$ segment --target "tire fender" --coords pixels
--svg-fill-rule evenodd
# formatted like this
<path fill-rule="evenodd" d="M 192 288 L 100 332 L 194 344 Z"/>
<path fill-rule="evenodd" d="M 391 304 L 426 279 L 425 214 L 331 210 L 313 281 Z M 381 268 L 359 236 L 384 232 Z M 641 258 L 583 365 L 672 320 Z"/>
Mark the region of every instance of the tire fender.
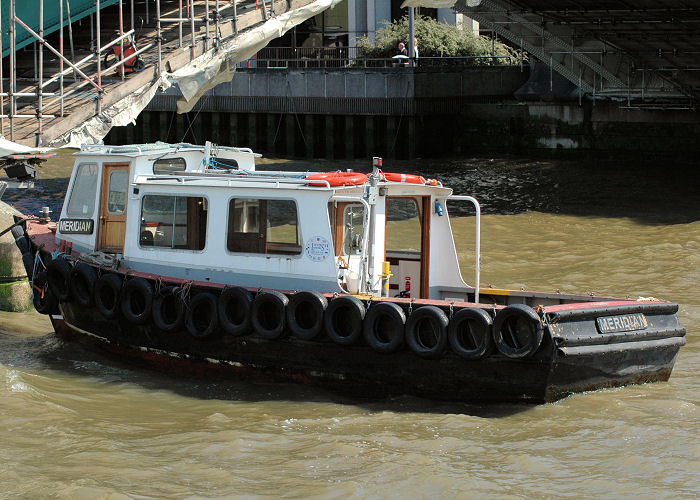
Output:
<path fill-rule="evenodd" d="M 218 326 L 218 313 L 217 311 L 218 297 L 210 292 L 199 292 L 189 302 L 185 316 L 185 326 L 188 333 L 195 339 L 206 339 L 212 337 L 216 331 Z"/>
<path fill-rule="evenodd" d="M 405 326 L 405 338 L 406 342 L 414 353 L 423 358 L 436 358 L 440 356 L 444 350 L 448 339 L 448 334 L 447 330 L 449 321 L 445 313 L 439 308 L 435 306 L 424 306 L 413 310 L 412 314 L 407 318 Z"/>
<path fill-rule="evenodd" d="M 505 355 L 512 358 L 526 358 L 535 353 L 541 344 L 543 337 L 543 325 L 537 313 L 530 307 L 523 304 L 513 304 L 498 312 L 494 321 L 493 330 L 493 340 L 498 350 Z"/>
<path fill-rule="evenodd" d="M 224 332 L 229 335 L 238 336 L 249 333 L 251 329 L 251 312 L 253 300 L 253 296 L 251 292 L 244 288 L 240 287 L 228 287 L 223 290 L 218 300 L 218 311 L 219 323 Z"/>
<path fill-rule="evenodd" d="M 477 308 L 465 308 L 457 311 L 450 321 L 448 329 L 448 336 L 451 349 L 458 355 L 463 358 L 471 360 L 480 359 L 487 356 L 493 351 L 494 345 L 492 333 L 492 318 L 485 310 Z"/>
<path fill-rule="evenodd" d="M 165 332 L 170 332 L 178 329 L 183 326 L 185 315 L 186 305 L 182 298 L 182 291 L 180 287 L 174 286 L 167 286 L 160 290 L 160 293 L 154 298 L 152 308 L 152 317 L 154 325 L 161 330 Z"/>
<path fill-rule="evenodd" d="M 266 339 L 276 339 L 283 335 L 286 324 L 286 309 L 289 302 L 289 298 L 279 291 L 272 290 L 259 293 L 253 301 L 251 313 L 251 321 L 253 328 L 257 334 Z"/>
<path fill-rule="evenodd" d="M 38 272 L 32 283 L 32 290 L 33 294 L 32 298 L 35 309 L 42 314 L 58 314 L 58 302 L 48 286 L 48 281 L 47 272 L 42 271 Z"/>
<path fill-rule="evenodd" d="M 71 271 L 70 284 L 70 291 L 76 303 L 83 307 L 90 307 L 93 302 L 93 292 L 95 283 L 97 279 L 97 275 L 93 267 L 83 262 L 77 262 Z"/>
<path fill-rule="evenodd" d="M 325 330 L 328 336 L 336 343 L 340 345 L 350 345 L 354 344 L 361 338 L 363 330 L 363 323 L 366 313 L 366 309 L 363 303 L 355 297 L 348 295 L 342 295 L 332 299 L 326 310 L 323 321 Z"/>
<path fill-rule="evenodd" d="M 52 290 L 56 298 L 61 302 L 66 302 L 70 300 L 70 284 L 71 266 L 67 260 L 63 257 L 58 257 L 50 262 L 47 267 L 47 273 L 49 282 L 49 286 Z"/>
<path fill-rule="evenodd" d="M 318 292 L 314 291 L 301 291 L 292 295 L 289 301 L 286 312 L 287 325 L 291 333 L 296 337 L 301 339 L 310 340 L 317 336 L 323 328 L 324 313 L 328 306 L 328 302 L 325 296 Z"/>
<path fill-rule="evenodd" d="M 401 307 L 392 302 L 379 302 L 372 305 L 368 310 L 363 323 L 363 331 L 365 339 L 370 346 L 376 351 L 382 353 L 392 353 L 399 349 L 404 339 L 404 328 L 406 321 L 406 317 L 404 312 Z"/>
<path fill-rule="evenodd" d="M 120 293 L 123 285 L 123 281 L 120 275 L 112 273 L 108 273 L 100 276 L 95 283 L 93 291 L 93 298 L 95 306 L 99 313 L 107 319 L 115 319 L 118 315 L 120 307 Z"/>
<path fill-rule="evenodd" d="M 148 280 L 138 277 L 126 281 L 121 294 L 120 302 L 122 315 L 131 323 L 137 325 L 144 325 L 149 319 L 152 311 L 153 295 L 153 289 Z"/>

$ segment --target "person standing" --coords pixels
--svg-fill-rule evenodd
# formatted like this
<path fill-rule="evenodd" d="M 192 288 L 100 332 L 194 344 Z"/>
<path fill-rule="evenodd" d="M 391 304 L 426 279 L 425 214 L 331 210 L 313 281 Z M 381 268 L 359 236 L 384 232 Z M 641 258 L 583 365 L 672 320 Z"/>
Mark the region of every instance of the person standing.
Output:
<path fill-rule="evenodd" d="M 398 45 L 398 55 L 408 56 L 407 50 L 404 43 L 403 42 L 399 42 Z"/>
<path fill-rule="evenodd" d="M 414 45 L 413 50 L 413 56 L 415 63 L 415 65 L 417 65 L 419 56 L 418 43 L 417 39 L 418 38 L 414 37 L 413 42 Z"/>

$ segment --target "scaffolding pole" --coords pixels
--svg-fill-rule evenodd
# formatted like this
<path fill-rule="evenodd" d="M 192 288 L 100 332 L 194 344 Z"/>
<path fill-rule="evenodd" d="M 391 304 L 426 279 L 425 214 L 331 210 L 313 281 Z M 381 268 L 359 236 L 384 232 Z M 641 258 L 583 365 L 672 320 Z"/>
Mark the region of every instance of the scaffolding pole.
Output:
<path fill-rule="evenodd" d="M 37 88 L 38 100 L 37 114 L 38 124 L 38 129 L 36 137 L 36 146 L 42 146 L 43 126 L 43 118 L 42 116 L 43 110 L 43 52 L 44 44 L 39 42 L 38 63 L 38 84 Z M 39 36 L 43 41 L 44 35 L 44 0 L 39 0 Z"/>
<path fill-rule="evenodd" d="M 0 16 L 0 94 L 4 93 L 3 84 L 3 73 L 2 54 L 3 50 L 2 41 L 2 16 Z M 0 100 L 0 136 L 4 137 L 4 118 L 1 116 L 5 114 L 4 106 L 4 96 Z"/>
<path fill-rule="evenodd" d="M 16 114 L 15 105 L 15 98 L 13 94 L 16 90 L 16 55 L 15 50 L 16 46 L 15 39 L 15 0 L 10 0 L 9 7 L 9 29 L 10 51 L 10 56 L 9 67 L 10 71 L 9 94 L 9 109 L 10 131 L 10 139 L 14 142 L 14 115 Z"/>
<path fill-rule="evenodd" d="M 158 77 L 160 77 L 162 72 L 162 44 L 161 21 L 161 17 L 160 0 L 156 0 L 157 31 L 158 68 Z"/>
<path fill-rule="evenodd" d="M 124 56 L 124 41 L 123 18 L 123 0 L 119 0 L 119 26 L 120 46 L 120 50 L 119 61 L 123 62 Z M 120 69 L 122 83 L 125 79 L 125 68 L 123 64 Z M 133 0 L 131 1 L 132 9 L 132 26 L 133 24 Z M 133 25 L 132 30 L 133 32 Z"/>
<path fill-rule="evenodd" d="M 194 4 L 193 0 L 188 0 L 188 6 L 190 22 L 191 32 L 191 39 L 190 60 L 192 60 L 195 58 L 196 48 L 196 40 L 194 10 Z"/>
<path fill-rule="evenodd" d="M 206 34 L 204 40 L 204 52 L 208 51 L 209 47 L 209 36 L 210 38 L 209 29 L 209 0 L 205 0 L 205 30 Z"/>
<path fill-rule="evenodd" d="M 63 74 L 64 64 L 62 58 L 64 54 L 63 33 L 64 33 L 63 26 L 64 21 L 63 16 L 63 4 L 64 0 L 59 0 L 59 17 L 60 21 L 59 44 L 59 51 L 61 55 L 61 58 L 59 58 L 59 65 L 60 77 L 59 81 L 60 107 L 59 116 L 64 116 L 64 101 L 63 97 L 64 87 L 64 78 Z"/>
<path fill-rule="evenodd" d="M 101 114 L 102 100 L 102 94 L 101 69 L 100 52 L 101 44 L 101 37 L 100 33 L 101 29 L 100 6 L 100 0 L 95 0 L 96 6 L 96 44 L 97 72 L 97 85 L 99 88 L 98 92 L 97 105 L 97 114 Z"/>

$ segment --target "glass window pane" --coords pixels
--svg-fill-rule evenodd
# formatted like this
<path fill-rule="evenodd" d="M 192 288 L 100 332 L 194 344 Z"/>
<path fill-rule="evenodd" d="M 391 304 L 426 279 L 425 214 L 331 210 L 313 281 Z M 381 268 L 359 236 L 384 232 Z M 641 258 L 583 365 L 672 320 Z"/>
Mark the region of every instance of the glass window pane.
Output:
<path fill-rule="evenodd" d="M 195 250 L 204 250 L 206 239 L 206 232 L 207 212 L 205 199 L 201 197 L 196 197 L 153 195 L 144 195 L 142 203 L 140 238 L 140 246 L 151 246 Z"/>
<path fill-rule="evenodd" d="M 229 216 L 227 240 L 227 247 L 229 251 L 236 252 L 274 254 L 300 254 L 298 219 L 296 203 L 292 200 L 232 199 L 229 204 Z"/>
<path fill-rule="evenodd" d="M 357 255 L 361 254 L 363 242 L 362 243 L 364 220 L 364 207 L 360 204 L 353 203 L 346 206 L 344 210 L 343 221 L 344 225 L 343 238 L 343 253 L 347 255 Z"/>
<path fill-rule="evenodd" d="M 126 197 L 128 181 L 128 174 L 127 170 L 117 170 L 111 172 L 108 183 L 108 189 L 107 210 L 109 214 L 123 214 L 126 206 Z"/>
<path fill-rule="evenodd" d="M 75 217 L 80 217 L 87 218 L 92 217 L 94 212 L 98 175 L 98 168 L 97 164 L 91 163 L 79 164 L 67 209 L 67 215 Z"/>
<path fill-rule="evenodd" d="M 419 210 L 417 201 L 413 198 L 388 198 L 387 203 L 387 239 L 386 247 L 387 251 L 396 251 L 421 252 L 421 223 Z"/>
<path fill-rule="evenodd" d="M 186 170 L 186 161 L 182 158 L 176 157 L 178 158 L 163 158 L 155 160 L 153 166 L 153 173 L 157 175 L 163 175 Z"/>
<path fill-rule="evenodd" d="M 297 214 L 296 205 L 294 201 L 290 200 L 269 200 L 267 210 L 267 238 L 268 242 L 283 243 L 298 245 Z"/>

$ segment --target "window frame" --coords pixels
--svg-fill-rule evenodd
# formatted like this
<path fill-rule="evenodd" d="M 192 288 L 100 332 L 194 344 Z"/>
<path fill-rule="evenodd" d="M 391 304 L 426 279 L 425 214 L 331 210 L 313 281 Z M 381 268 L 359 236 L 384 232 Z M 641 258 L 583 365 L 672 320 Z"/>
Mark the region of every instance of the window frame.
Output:
<path fill-rule="evenodd" d="M 226 209 L 226 230 L 224 246 L 227 253 L 233 255 L 262 256 L 260 257 L 270 258 L 274 257 L 279 258 L 296 259 L 301 258 L 304 254 L 304 247 L 302 233 L 300 211 L 298 199 L 290 197 L 274 197 L 256 198 L 248 196 L 232 196 L 227 200 Z M 231 219 L 231 203 L 236 200 L 248 200 L 269 202 L 272 201 L 288 201 L 293 203 L 296 211 L 296 232 L 298 253 L 292 253 L 284 252 L 278 253 L 235 250 L 231 250 L 229 246 L 230 239 L 229 235 L 232 228 Z M 264 225 L 265 239 L 265 247 L 270 243 L 267 239 L 267 233 L 269 229 L 266 217 L 266 221 L 259 221 Z M 241 234 L 261 234 L 260 231 L 253 233 L 238 233 Z M 271 242 L 275 244 L 280 242 Z M 267 214 L 267 207 L 265 211 Z"/>
<path fill-rule="evenodd" d="M 206 195 L 199 193 L 195 194 L 189 193 L 180 193 L 174 194 L 158 192 L 149 192 L 142 194 L 139 212 L 138 237 L 138 245 L 140 249 L 147 249 L 169 251 L 182 251 L 204 253 L 207 249 L 209 241 L 209 215 L 211 204 L 210 200 Z M 204 221 L 205 225 L 204 245 L 201 249 L 179 248 L 170 246 L 146 245 L 142 244 L 141 234 L 143 230 L 143 207 L 145 198 L 149 196 L 157 196 L 189 199 L 190 198 L 203 199 L 206 207 L 206 216 Z M 178 203 L 176 199 L 175 204 Z"/>
<path fill-rule="evenodd" d="M 158 158 L 153 161 L 152 167 L 152 171 L 154 175 L 171 175 L 175 172 L 186 171 L 187 167 L 187 162 L 184 157 L 169 157 L 165 158 Z M 171 170 L 167 172 L 156 172 L 156 163 L 163 161 L 163 162 L 167 161 L 171 162 L 175 160 L 181 160 L 184 164 L 184 168 L 176 170 Z"/>
<path fill-rule="evenodd" d="M 71 193 L 66 206 L 66 216 L 73 218 L 94 218 L 95 212 L 98 206 L 97 195 L 98 197 L 99 188 L 102 172 L 100 164 L 95 161 L 89 161 L 78 164 L 71 188 Z M 71 212 L 71 204 L 76 193 L 76 187 L 79 182 L 79 175 L 82 168 L 87 166 L 91 166 L 94 167 L 96 172 L 94 189 L 92 201 L 92 209 L 89 213 L 75 212 Z"/>

